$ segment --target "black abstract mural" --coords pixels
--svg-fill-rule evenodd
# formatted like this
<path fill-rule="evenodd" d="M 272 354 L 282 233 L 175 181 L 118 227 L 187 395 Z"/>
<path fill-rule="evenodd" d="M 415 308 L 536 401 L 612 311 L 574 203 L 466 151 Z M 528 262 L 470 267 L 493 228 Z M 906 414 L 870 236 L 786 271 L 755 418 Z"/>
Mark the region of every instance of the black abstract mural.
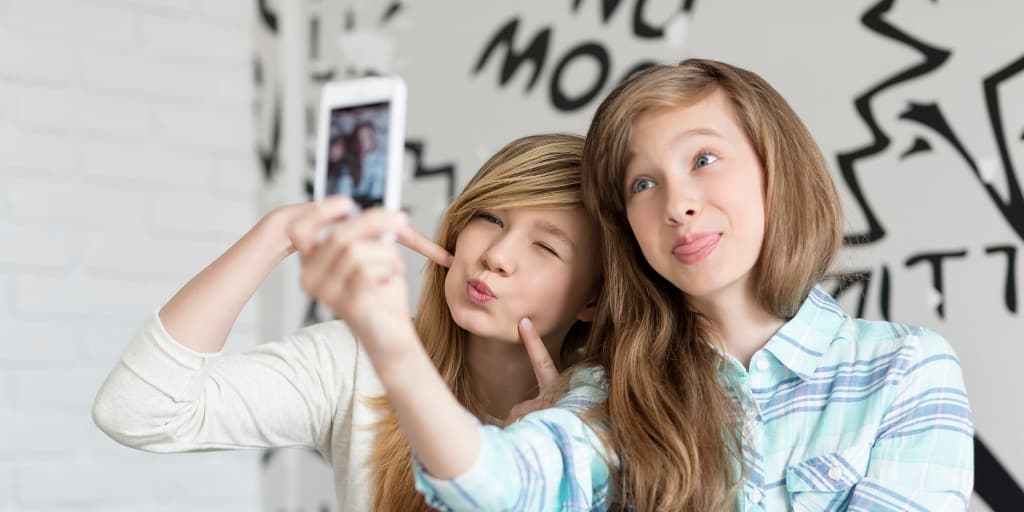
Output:
<path fill-rule="evenodd" d="M 641 58 L 628 62 L 620 76 L 613 76 L 612 45 L 597 39 L 586 39 L 574 42 L 565 48 L 556 47 L 553 41 L 558 39 L 554 26 L 544 25 L 531 34 L 521 29 L 522 16 L 514 16 L 502 22 L 486 41 L 473 66 L 472 73 L 478 75 L 486 72 L 492 60 L 498 63 L 498 87 L 506 87 L 521 68 L 529 66 L 529 79 L 525 90 L 531 94 L 542 79 L 547 82 L 546 100 L 559 112 L 571 112 L 586 108 L 594 108 L 608 89 L 634 73 L 657 63 L 653 60 Z M 572 16 L 580 16 L 581 6 L 589 3 L 600 3 L 600 24 L 605 27 L 621 11 L 627 11 L 631 19 L 631 32 L 628 37 L 644 40 L 659 40 L 665 37 L 665 25 L 651 22 L 647 17 L 649 2 L 645 0 L 626 2 L 619 0 L 602 0 L 595 2 L 584 0 L 572 0 L 568 9 Z M 588 83 L 567 83 L 566 70 L 580 60 L 595 65 L 597 71 Z M 694 9 L 694 0 L 679 2 L 677 14 L 689 16 Z M 670 14 L 669 19 L 668 24 L 675 18 Z"/>
<path fill-rule="evenodd" d="M 838 298 L 854 292 L 857 298 L 856 316 L 864 316 L 869 303 L 874 303 L 881 317 L 889 321 L 895 288 L 893 264 L 926 272 L 935 293 L 933 309 L 939 319 L 947 319 L 947 290 L 945 284 L 949 273 L 958 271 L 958 264 L 972 258 L 989 260 L 1002 269 L 1003 278 L 983 286 L 1000 297 L 1007 314 L 1017 315 L 1017 253 L 1024 236 L 1024 201 L 1017 175 L 1019 163 L 1014 161 L 1010 149 L 1021 126 L 1007 126 L 1003 116 L 1006 103 L 1020 104 L 1022 97 L 1004 97 L 1001 85 L 1024 72 L 1024 38 L 1019 46 L 1019 53 L 975 80 L 976 94 L 982 98 L 994 145 L 998 150 L 998 161 L 985 168 L 940 103 L 928 97 L 911 100 L 895 113 L 887 112 L 879 99 L 890 91 L 940 72 L 957 50 L 931 44 L 890 20 L 896 0 L 883 0 L 870 6 L 859 20 L 870 33 L 912 51 L 917 57 L 916 61 L 881 78 L 853 100 L 855 110 L 870 134 L 868 143 L 839 152 L 836 156 L 838 172 L 865 222 L 864 229 L 847 233 L 844 242 L 849 247 L 868 247 L 882 242 L 890 235 L 884 213 L 873 205 L 870 193 L 861 185 L 866 172 L 864 163 L 886 152 L 896 151 L 899 162 L 935 151 L 939 145 L 955 157 L 953 162 L 946 162 L 943 168 L 970 174 L 974 184 L 982 190 L 996 216 L 1017 237 L 993 241 L 981 247 L 967 247 L 951 241 L 950 245 L 907 254 L 903 261 L 884 262 L 874 268 L 850 269 L 849 274 L 833 279 L 831 292 Z M 975 438 L 976 466 L 976 494 L 996 512 L 1020 510 L 1024 503 L 1024 490 L 982 439 L 983 431 Z M 892 148 L 893 140 L 879 118 L 891 116 L 920 130 L 906 148 Z M 927 183 L 916 193 L 927 194 Z M 1003 184 L 1005 191 L 997 190 L 996 183 Z M 952 199 L 949 208 L 959 207 Z"/>
<path fill-rule="evenodd" d="M 278 37 L 278 17 L 266 0 L 256 0 L 256 13 L 255 44 L 258 49 L 252 57 L 253 103 L 253 115 L 256 137 L 254 144 L 262 179 L 267 183 L 272 182 L 276 177 L 280 164 L 279 159 L 282 124 L 282 93 L 280 83 L 280 71 L 277 64 L 277 53 L 273 51 Z"/>

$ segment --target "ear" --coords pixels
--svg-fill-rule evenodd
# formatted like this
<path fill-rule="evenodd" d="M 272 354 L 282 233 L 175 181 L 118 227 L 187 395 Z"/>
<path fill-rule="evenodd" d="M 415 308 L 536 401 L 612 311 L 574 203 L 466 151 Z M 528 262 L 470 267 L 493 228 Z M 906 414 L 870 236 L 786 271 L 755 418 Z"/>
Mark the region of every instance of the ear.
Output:
<path fill-rule="evenodd" d="M 596 295 L 591 297 L 584 307 L 576 315 L 577 320 L 584 322 L 592 322 L 596 314 L 597 305 L 598 299 Z"/>

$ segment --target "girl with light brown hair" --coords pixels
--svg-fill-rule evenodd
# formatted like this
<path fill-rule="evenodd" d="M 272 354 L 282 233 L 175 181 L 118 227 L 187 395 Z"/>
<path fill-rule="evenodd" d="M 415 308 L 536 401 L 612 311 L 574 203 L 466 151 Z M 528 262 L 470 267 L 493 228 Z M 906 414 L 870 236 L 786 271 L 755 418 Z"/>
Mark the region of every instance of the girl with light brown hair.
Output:
<path fill-rule="evenodd" d="M 625 80 L 600 104 L 589 130 L 584 151 L 584 201 L 601 226 L 606 280 L 586 358 L 569 375 L 589 376 L 590 387 L 576 387 L 554 407 L 532 413 L 503 431 L 480 427 L 455 412 L 454 401 L 419 381 L 397 377 L 427 365 L 384 354 L 406 354 L 409 344 L 382 336 L 366 338 L 390 397 L 421 466 L 416 468 L 420 491 L 443 510 L 895 510 L 964 510 L 973 483 L 972 422 L 958 359 L 944 338 L 923 328 L 851 318 L 819 286 L 841 245 L 842 221 L 839 200 L 819 148 L 794 111 L 768 83 L 752 72 L 716 61 L 691 59 L 674 66 L 653 66 Z M 353 297 L 334 303 L 343 316 L 353 316 L 363 298 Z M 449 420 L 432 423 L 426 411 L 448 411 Z M 459 448 L 444 444 L 451 439 L 465 440 Z M 571 409 L 581 395 L 586 406 Z"/>
<path fill-rule="evenodd" d="M 639 73 L 615 89 L 596 111 L 584 150 L 585 203 L 598 219 L 605 239 L 606 294 L 593 328 L 606 340 L 592 360 L 605 366 L 611 381 L 603 419 L 612 423 L 611 443 L 622 463 L 613 480 L 622 484 L 621 499 L 639 510 L 798 509 L 953 510 L 967 507 L 973 478 L 972 425 L 959 363 L 949 344 L 937 334 L 917 327 L 850 318 L 818 284 L 826 277 L 842 241 L 842 215 L 834 184 L 815 140 L 783 97 L 757 74 L 718 61 L 691 59 L 674 66 L 656 66 Z"/>
<path fill-rule="evenodd" d="M 233 246 L 190 281 L 141 328 L 95 398 L 93 417 L 99 428 L 121 444 L 153 452 L 172 452 L 298 446 L 315 448 L 332 465 L 340 510 L 427 510 L 427 505 L 414 487 L 410 450 L 365 348 L 358 343 L 374 336 L 365 324 L 395 312 L 382 327 L 389 337 L 412 335 L 438 383 L 455 403 L 480 424 L 503 425 L 545 402 L 531 399 L 558 380 L 558 370 L 578 359 L 601 284 L 597 226 L 583 207 L 580 186 L 582 137 L 566 134 L 528 136 L 511 142 L 487 161 L 443 214 L 436 246 L 411 229 L 400 214 L 371 209 L 354 220 L 340 222 L 354 207 L 350 199 L 335 197 L 322 202 L 284 206 L 269 213 Z M 358 262 L 358 273 L 403 275 L 394 247 L 379 240 L 382 227 L 393 227 L 400 241 L 430 257 L 416 318 L 411 320 L 404 294 L 396 300 L 374 300 L 355 318 L 312 325 L 282 340 L 229 356 L 221 353 L 233 323 L 259 285 L 281 260 L 299 248 L 312 225 L 336 225 L 328 238 L 318 245 L 321 254 L 337 250 L 344 256 L 329 263 Z M 331 274 L 311 279 L 309 249 L 304 254 L 304 287 L 325 304 L 335 305 L 339 297 L 362 296 L 360 280 Z"/>

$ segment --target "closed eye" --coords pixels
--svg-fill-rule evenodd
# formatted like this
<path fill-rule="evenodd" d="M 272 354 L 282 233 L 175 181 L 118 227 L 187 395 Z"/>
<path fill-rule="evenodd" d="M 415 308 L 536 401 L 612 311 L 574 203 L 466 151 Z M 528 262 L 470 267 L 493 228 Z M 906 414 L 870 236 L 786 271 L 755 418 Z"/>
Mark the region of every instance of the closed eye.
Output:
<path fill-rule="evenodd" d="M 553 255 L 560 258 L 560 256 L 558 252 L 553 248 L 546 244 L 545 243 L 537 242 L 536 245 L 540 247 L 540 248 Z"/>
<path fill-rule="evenodd" d="M 500 227 L 504 225 L 501 219 L 494 215 L 486 211 L 476 212 L 475 217 L 482 219 L 488 222 L 496 225 Z"/>

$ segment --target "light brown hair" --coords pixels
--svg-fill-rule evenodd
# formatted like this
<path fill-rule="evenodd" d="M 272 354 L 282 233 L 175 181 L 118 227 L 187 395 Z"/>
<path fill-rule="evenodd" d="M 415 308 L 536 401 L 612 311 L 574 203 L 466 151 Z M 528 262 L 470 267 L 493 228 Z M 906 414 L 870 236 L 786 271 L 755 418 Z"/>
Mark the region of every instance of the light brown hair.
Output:
<path fill-rule="evenodd" d="M 582 208 L 581 175 L 582 136 L 567 134 L 547 134 L 520 138 L 501 149 L 486 162 L 447 209 L 438 228 L 437 243 L 450 252 L 454 251 L 457 236 L 475 214 L 482 210 L 513 208 Z M 445 300 L 444 285 L 447 268 L 430 262 L 426 270 L 415 327 L 430 357 L 460 403 L 483 420 L 484 414 L 466 365 L 467 332 L 455 323 Z M 385 397 L 375 397 L 371 405 L 385 415 L 375 426 L 376 438 L 369 461 L 374 483 L 374 510 L 403 511 L 431 510 L 414 488 L 410 448 L 393 411 Z M 566 335 L 561 348 L 562 361 L 568 364 L 579 358 L 579 352 L 590 332 L 589 323 L 577 322 Z"/>
<path fill-rule="evenodd" d="M 737 407 L 723 382 L 724 349 L 711 323 L 691 308 L 682 292 L 651 268 L 641 252 L 626 217 L 624 173 L 629 163 L 633 125 L 644 113 L 657 109 L 690 106 L 719 90 L 728 98 L 736 121 L 750 141 L 764 169 L 766 226 L 762 248 L 753 272 L 758 299 L 766 310 L 784 320 L 793 317 L 813 286 L 823 278 L 842 242 L 842 219 L 837 193 L 819 148 L 792 108 L 763 78 L 749 71 L 717 61 L 689 59 L 675 66 L 658 65 L 635 74 L 615 88 L 596 110 L 584 147 L 584 201 L 601 226 L 607 274 L 602 298 L 593 327 L 596 336 L 587 360 L 606 366 L 610 387 L 607 401 L 594 419 L 611 423 L 610 443 L 622 465 L 612 473 L 620 508 L 627 503 L 636 510 L 731 510 L 742 473 L 737 473 L 741 442 Z"/>

